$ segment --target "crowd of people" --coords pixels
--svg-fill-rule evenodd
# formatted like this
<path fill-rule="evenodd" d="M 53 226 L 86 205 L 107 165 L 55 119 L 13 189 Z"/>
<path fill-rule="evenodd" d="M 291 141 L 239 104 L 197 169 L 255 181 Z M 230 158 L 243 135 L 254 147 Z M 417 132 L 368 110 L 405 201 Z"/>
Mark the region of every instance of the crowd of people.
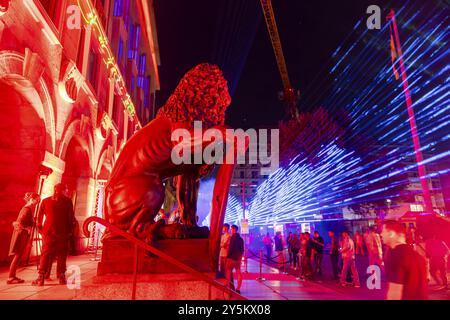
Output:
<path fill-rule="evenodd" d="M 269 232 L 261 239 L 265 250 L 265 261 L 276 265 L 282 273 L 289 267 L 303 280 L 313 280 L 322 277 L 322 264 L 324 253 L 330 256 L 330 277 L 338 282 L 343 286 L 352 286 L 357 288 L 361 286 L 360 279 L 356 265 L 357 256 L 367 256 L 369 266 L 378 266 L 380 271 L 384 274 L 387 282 L 388 298 L 417 299 L 426 299 L 429 285 L 432 278 L 438 286 L 436 290 L 448 290 L 447 269 L 447 261 L 450 251 L 445 242 L 433 236 L 425 241 L 413 226 L 407 229 L 403 224 L 397 221 L 385 221 L 382 226 L 374 225 L 362 231 L 356 231 L 352 238 L 349 231 L 343 231 L 338 237 L 333 230 L 328 231 L 329 242 L 326 243 L 318 231 L 314 231 L 313 236 L 308 232 L 298 234 L 290 232 L 284 240 L 280 231 L 272 238 Z M 285 261 L 285 253 L 289 260 Z M 272 253 L 275 246 L 275 255 Z"/>
<path fill-rule="evenodd" d="M 375 225 L 361 232 L 357 231 L 352 238 L 349 231 L 343 231 L 338 237 L 332 229 L 328 231 L 329 243 L 315 230 L 311 238 L 309 231 L 299 234 L 290 232 L 285 239 L 280 231 L 272 237 L 268 232 L 261 240 L 265 250 L 265 261 L 277 265 L 280 272 L 293 271 L 303 280 L 312 280 L 323 277 L 322 263 L 324 255 L 329 255 L 331 269 L 329 275 L 343 286 L 360 287 L 360 278 L 356 264 L 356 256 L 367 255 L 369 266 L 378 266 L 385 276 L 387 284 L 387 299 L 428 299 L 428 287 L 432 278 L 444 290 L 448 290 L 447 261 L 450 251 L 446 243 L 433 235 L 425 240 L 413 226 L 407 230 L 403 224 L 397 221 L 387 220 L 381 226 Z M 13 234 L 10 246 L 11 265 L 7 284 L 23 283 L 25 281 L 17 276 L 17 269 L 30 241 L 33 227 L 36 227 L 42 236 L 43 243 L 39 266 L 38 277 L 32 284 L 41 287 L 50 273 L 52 261 L 57 260 L 57 276 L 60 284 L 65 284 L 66 262 L 70 239 L 76 225 L 72 201 L 64 194 L 66 186 L 59 184 L 54 187 L 54 194 L 41 202 L 36 221 L 33 216 L 33 212 L 40 199 L 39 194 L 27 193 L 24 198 L 25 203 L 13 225 Z M 239 228 L 235 225 L 224 224 L 220 245 L 219 272 L 229 286 L 239 294 L 242 284 L 241 264 L 244 253 L 244 241 L 238 232 Z M 236 271 L 237 285 L 234 285 L 233 271 Z M 250 234 L 250 246 L 254 239 Z"/>
<path fill-rule="evenodd" d="M 265 257 L 266 261 L 274 261 L 280 270 L 286 271 L 287 266 L 295 270 L 300 270 L 302 278 L 312 278 L 313 274 L 322 275 L 322 262 L 325 246 L 324 239 L 319 234 L 319 232 L 315 231 L 311 239 L 309 232 L 301 233 L 298 237 L 297 233 L 290 232 L 285 240 L 283 238 L 281 232 L 277 232 L 273 240 L 268 232 L 262 239 L 266 253 Z M 289 260 L 286 262 L 285 255 L 285 250 L 287 250 Z M 272 254 L 274 245 L 276 254 L 274 257 Z"/>

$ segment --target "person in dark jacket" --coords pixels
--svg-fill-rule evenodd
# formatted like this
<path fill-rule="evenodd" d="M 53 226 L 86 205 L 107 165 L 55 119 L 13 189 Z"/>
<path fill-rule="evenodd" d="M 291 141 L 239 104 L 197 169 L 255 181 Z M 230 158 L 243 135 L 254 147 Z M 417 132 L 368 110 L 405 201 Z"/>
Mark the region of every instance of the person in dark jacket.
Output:
<path fill-rule="evenodd" d="M 242 238 L 238 232 L 238 227 L 235 225 L 231 225 L 231 235 L 229 247 L 228 251 L 226 268 L 227 272 L 227 283 L 230 283 L 233 269 L 236 269 L 237 279 L 237 283 L 236 292 L 240 294 L 240 289 L 242 284 L 241 263 L 242 257 L 244 253 L 244 242 Z"/>
<path fill-rule="evenodd" d="M 275 250 L 277 253 L 277 265 L 280 271 L 284 271 L 285 264 L 284 253 L 284 247 L 283 238 L 281 234 L 281 232 L 277 232 L 275 237 L 274 238 L 275 246 Z"/>
<path fill-rule="evenodd" d="M 304 279 L 312 279 L 313 274 L 312 273 L 311 259 L 312 251 L 312 243 L 310 237 L 310 233 L 306 232 L 302 234 L 301 245 L 301 278 Z"/>
<path fill-rule="evenodd" d="M 328 231 L 328 234 L 331 240 L 330 245 L 330 257 L 333 274 L 333 279 L 338 281 L 339 277 L 339 269 L 338 265 L 339 259 L 339 241 L 335 235 L 333 231 Z"/>
<path fill-rule="evenodd" d="M 290 242 L 292 253 L 293 262 L 293 266 L 296 271 L 299 266 L 299 256 L 298 256 L 300 248 L 300 239 L 298 239 L 297 234 L 296 232 L 292 237 L 291 241 Z"/>
<path fill-rule="evenodd" d="M 322 275 L 322 260 L 323 256 L 324 242 L 323 238 L 319 235 L 318 231 L 314 231 L 314 235 L 312 239 L 311 240 L 312 248 L 314 252 L 313 258 L 314 260 L 314 274 L 317 274 Z"/>
<path fill-rule="evenodd" d="M 13 224 L 14 228 L 10 244 L 9 256 L 13 256 L 8 277 L 7 284 L 15 284 L 22 283 L 25 281 L 16 276 L 17 268 L 20 263 L 28 244 L 32 228 L 34 223 L 33 218 L 33 210 L 40 199 L 39 195 L 31 192 L 25 194 L 24 200 L 26 204 L 24 206 L 20 211 L 17 220 Z"/>
<path fill-rule="evenodd" d="M 430 271 L 431 276 L 435 279 L 436 283 L 439 284 L 438 272 L 441 279 L 441 282 L 443 286 L 441 289 L 449 290 L 447 275 L 447 258 L 450 253 L 449 249 L 445 242 L 437 238 L 437 237 L 434 233 L 431 238 L 425 241 L 426 254 L 429 259 Z"/>
<path fill-rule="evenodd" d="M 293 237 L 292 231 L 291 233 L 290 231 L 289 234 L 287 238 L 286 239 L 286 243 L 288 251 L 289 257 L 289 266 L 290 264 L 291 268 L 294 263 L 293 253 L 291 244 Z"/>
<path fill-rule="evenodd" d="M 43 239 L 43 245 L 39 268 L 39 275 L 37 279 L 31 283 L 33 285 L 42 286 L 52 257 L 55 257 L 57 262 L 57 275 L 60 284 L 66 284 L 65 271 L 66 273 L 66 262 L 68 250 L 68 241 L 73 231 L 75 221 L 73 205 L 70 199 L 63 195 L 63 184 L 57 184 L 54 188 L 54 192 L 53 196 L 43 200 L 40 209 L 38 217 L 38 228 L 41 232 Z M 45 223 L 42 222 L 45 215 Z"/>

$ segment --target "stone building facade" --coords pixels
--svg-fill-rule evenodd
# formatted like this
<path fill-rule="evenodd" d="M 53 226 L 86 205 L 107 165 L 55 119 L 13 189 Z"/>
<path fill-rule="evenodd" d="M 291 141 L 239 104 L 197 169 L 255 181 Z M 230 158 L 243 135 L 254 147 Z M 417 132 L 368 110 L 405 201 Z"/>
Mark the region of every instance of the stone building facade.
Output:
<path fill-rule="evenodd" d="M 0 109 L 3 113 L 0 122 L 0 262 L 6 262 L 12 230 L 11 224 L 16 218 L 23 203 L 24 192 L 33 191 L 41 193 L 43 198 L 52 194 L 54 185 L 60 182 L 67 183 L 80 229 L 85 218 L 95 213 L 95 206 L 105 182 L 125 142 L 155 115 L 155 93 L 159 88 L 158 66 L 159 56 L 152 0 L 0 0 Z M 76 238 L 77 250 L 82 252 L 88 245 L 90 240 L 83 237 L 80 232 Z"/>

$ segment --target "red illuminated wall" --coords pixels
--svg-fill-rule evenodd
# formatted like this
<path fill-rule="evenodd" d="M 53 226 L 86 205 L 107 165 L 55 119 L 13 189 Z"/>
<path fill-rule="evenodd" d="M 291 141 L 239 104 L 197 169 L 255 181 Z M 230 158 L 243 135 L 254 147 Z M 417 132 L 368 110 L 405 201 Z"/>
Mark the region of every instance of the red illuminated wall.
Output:
<path fill-rule="evenodd" d="M 0 103 L 2 114 L 0 125 L 0 155 L 0 201 L 1 205 L 0 234 L 0 259 L 6 256 L 8 248 L 5 244 L 9 244 L 9 237 L 12 229 L 11 224 L 15 219 L 19 210 L 24 203 L 22 199 L 25 192 L 31 191 L 35 190 L 37 182 L 36 172 L 38 172 L 40 164 L 44 158 L 45 146 L 45 129 L 44 124 L 30 104 L 10 86 L 4 84 L 0 82 Z"/>
<path fill-rule="evenodd" d="M 100 183 L 107 179 L 122 144 L 134 133 L 135 123 L 126 113 L 116 81 L 105 63 L 98 36 L 85 20 L 81 19 L 80 29 L 69 29 L 66 23 L 68 6 L 78 4 L 76 0 L 23 0 L 11 2 L 4 12 L 0 11 L 0 109 L 2 113 L 0 120 L 1 135 L 0 140 L 0 263 L 6 263 L 13 223 L 23 203 L 22 198 L 25 192 L 38 191 L 39 169 L 42 164 L 54 171 L 45 181 L 43 188 L 43 197 L 51 196 L 54 185 L 62 181 L 68 184 L 75 207 L 76 216 L 80 226 L 94 209 L 94 196 Z M 91 5 L 98 10 L 98 15 L 116 59 L 128 64 L 127 45 L 123 49 L 123 57 L 119 59 L 117 50 L 119 37 L 128 38 L 126 27 L 120 33 L 114 32 L 113 24 L 125 26 L 122 16 L 113 17 L 114 0 L 84 0 L 83 3 Z M 156 66 L 153 59 L 148 59 L 143 75 L 153 79 L 148 88 L 153 93 L 159 86 Z M 136 49 L 137 54 L 152 56 L 155 39 L 143 36 Z M 143 116 L 142 91 L 136 86 L 135 92 L 125 89 L 135 99 L 134 104 L 139 108 L 138 116 Z M 129 15 L 133 23 L 146 26 L 135 0 Z M 88 239 L 79 239 L 79 250 L 84 251 Z M 128 69 L 123 71 L 124 78 L 130 76 Z M 141 119 L 143 125 L 150 119 Z M 139 75 L 139 70 L 134 69 L 135 75 Z M 91 59 L 97 53 L 97 59 Z"/>

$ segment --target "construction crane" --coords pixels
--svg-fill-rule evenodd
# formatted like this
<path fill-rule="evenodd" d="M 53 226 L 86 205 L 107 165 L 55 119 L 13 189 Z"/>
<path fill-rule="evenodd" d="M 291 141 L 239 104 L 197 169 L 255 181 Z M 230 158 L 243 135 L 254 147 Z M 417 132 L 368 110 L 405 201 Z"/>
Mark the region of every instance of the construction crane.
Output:
<path fill-rule="evenodd" d="M 282 48 L 277 26 L 272 5 L 271 0 L 260 0 L 271 41 L 274 51 L 279 71 L 283 84 L 284 90 L 281 96 L 281 99 L 286 106 L 287 112 L 288 117 L 293 118 L 297 118 L 298 115 L 297 104 L 300 94 L 298 90 L 295 90 L 292 86 L 290 81 L 286 64 Z"/>

